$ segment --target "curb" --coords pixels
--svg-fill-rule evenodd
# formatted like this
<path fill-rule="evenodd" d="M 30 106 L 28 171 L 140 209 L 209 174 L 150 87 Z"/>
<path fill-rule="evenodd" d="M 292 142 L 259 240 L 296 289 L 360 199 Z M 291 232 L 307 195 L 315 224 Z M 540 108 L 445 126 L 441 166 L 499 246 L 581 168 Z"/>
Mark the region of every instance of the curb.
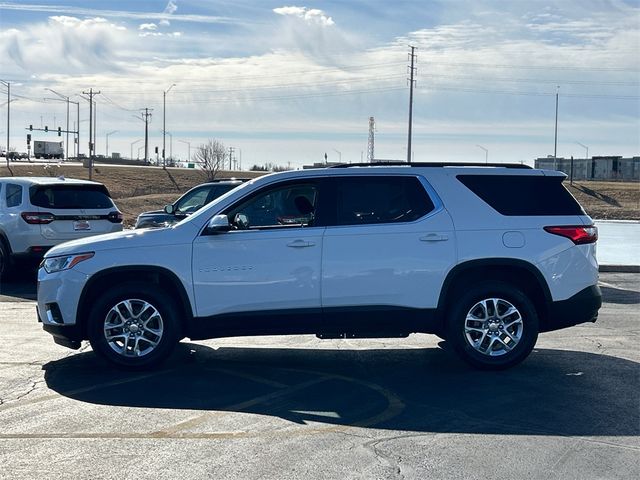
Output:
<path fill-rule="evenodd" d="M 599 272 L 616 273 L 640 273 L 640 265 L 599 265 Z"/>

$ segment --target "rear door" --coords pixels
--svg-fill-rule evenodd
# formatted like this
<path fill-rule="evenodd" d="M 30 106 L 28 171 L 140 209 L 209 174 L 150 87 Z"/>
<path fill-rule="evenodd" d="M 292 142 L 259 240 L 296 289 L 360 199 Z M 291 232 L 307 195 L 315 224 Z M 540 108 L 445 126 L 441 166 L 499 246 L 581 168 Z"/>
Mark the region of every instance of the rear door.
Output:
<path fill-rule="evenodd" d="M 29 189 L 30 203 L 42 214 L 48 213 L 52 215 L 52 221 L 40 224 L 41 235 L 48 240 L 65 241 L 88 236 L 118 231 L 122 229 L 121 221 L 116 214 L 117 210 L 105 187 L 100 185 L 66 184 L 56 185 L 34 185 Z"/>
<path fill-rule="evenodd" d="M 451 218 L 435 194 L 428 195 L 426 181 L 413 175 L 372 175 L 350 176 L 329 179 L 333 187 L 335 218 L 325 231 L 322 256 L 322 302 L 324 318 L 323 331 L 328 334 L 375 334 L 387 335 L 415 331 L 416 322 L 426 321 L 427 312 L 436 308 L 443 279 L 456 259 L 454 230 Z"/>

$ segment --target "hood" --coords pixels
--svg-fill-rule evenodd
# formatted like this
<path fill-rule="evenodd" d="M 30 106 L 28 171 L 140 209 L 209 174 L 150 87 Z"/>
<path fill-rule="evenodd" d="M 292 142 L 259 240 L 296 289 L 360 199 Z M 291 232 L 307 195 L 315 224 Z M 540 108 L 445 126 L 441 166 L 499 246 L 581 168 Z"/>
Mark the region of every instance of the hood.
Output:
<path fill-rule="evenodd" d="M 155 211 L 150 211 L 144 212 L 139 215 L 139 217 L 144 217 L 154 215 L 163 215 L 172 216 L 168 214 L 163 210 L 153 210 Z"/>
<path fill-rule="evenodd" d="M 194 237 L 197 233 L 197 229 L 188 224 L 179 229 L 175 227 L 149 229 L 134 229 L 108 234 L 87 237 L 63 243 L 52 248 L 46 253 L 45 257 L 72 254 L 91 251 L 95 252 L 108 250 L 112 250 L 126 248 L 150 248 L 172 244 L 176 244 L 185 243 L 179 239 L 188 238 L 188 242 L 191 242 L 192 237 L 188 235 L 183 235 L 185 231 L 192 232 Z"/>

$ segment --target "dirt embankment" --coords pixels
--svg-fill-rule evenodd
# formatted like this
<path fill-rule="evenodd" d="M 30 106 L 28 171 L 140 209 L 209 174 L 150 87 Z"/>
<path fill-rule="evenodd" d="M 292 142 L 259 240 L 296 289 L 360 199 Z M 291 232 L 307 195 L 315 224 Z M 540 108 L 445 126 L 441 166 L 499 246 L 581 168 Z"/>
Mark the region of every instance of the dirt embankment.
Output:
<path fill-rule="evenodd" d="M 640 220 L 640 183 L 622 182 L 575 182 L 571 186 L 567 180 L 565 185 L 592 218 L 602 220 L 606 219 L 613 220 Z"/>
<path fill-rule="evenodd" d="M 151 210 L 162 209 L 165 205 L 174 201 L 183 193 L 197 185 L 207 181 L 205 174 L 200 170 L 170 168 L 165 170 L 159 167 L 125 167 L 98 165 L 93 170 L 92 180 L 104 184 L 108 189 L 117 206 L 125 216 L 125 226 L 133 226 L 136 218 L 142 212 Z M 63 175 L 67 178 L 89 179 L 88 169 L 80 166 L 59 164 L 39 165 L 20 164 L 10 166 L 14 176 L 48 176 L 55 177 Z M 261 172 L 240 172 L 220 171 L 216 178 L 253 178 L 265 174 Z M 0 176 L 12 176 L 5 165 L 0 170 Z"/>
<path fill-rule="evenodd" d="M 178 198 L 183 193 L 194 186 L 205 182 L 206 178 L 201 171 L 186 169 L 164 169 L 157 167 L 122 167 L 98 165 L 94 170 L 93 180 L 106 184 L 119 209 L 124 213 L 126 226 L 132 226 L 138 214 L 145 211 L 159 209 Z M 565 185 L 581 204 L 589 215 L 595 219 L 640 220 L 640 183 L 614 182 L 574 182 L 572 186 L 566 180 Z M 68 178 L 88 179 L 88 169 L 78 166 L 59 165 L 53 164 L 47 166 L 20 164 L 11 167 L 14 176 L 56 176 L 63 175 Z M 234 172 L 224 171 L 219 173 L 218 178 L 252 178 L 262 175 L 262 172 Z M 0 176 L 11 176 L 10 172 L 4 166 L 0 168 Z"/>

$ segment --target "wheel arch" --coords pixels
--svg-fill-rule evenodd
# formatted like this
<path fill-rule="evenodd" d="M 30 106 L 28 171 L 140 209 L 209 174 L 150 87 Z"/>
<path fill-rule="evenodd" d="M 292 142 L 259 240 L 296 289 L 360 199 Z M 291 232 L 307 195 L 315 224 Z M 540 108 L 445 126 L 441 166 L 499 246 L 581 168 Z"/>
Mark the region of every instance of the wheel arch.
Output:
<path fill-rule="evenodd" d="M 495 281 L 505 281 L 520 288 L 530 297 L 538 315 L 540 323 L 540 331 L 544 331 L 552 298 L 547 282 L 539 269 L 532 264 L 523 260 L 507 258 L 495 258 L 491 259 L 484 259 L 472 260 L 456 265 L 448 274 L 443 284 L 438 305 L 439 321 L 444 322 L 447 309 L 459 291 L 478 282 Z"/>
<path fill-rule="evenodd" d="M 78 304 L 78 310 L 76 316 L 76 322 L 80 327 L 83 339 L 88 339 L 88 317 L 94 302 L 102 291 L 115 283 L 122 283 L 123 274 L 128 279 L 147 283 L 163 288 L 174 300 L 180 316 L 179 321 L 182 327 L 181 337 L 185 334 L 192 321 L 193 314 L 189 297 L 183 283 L 176 274 L 163 267 L 140 265 L 109 268 L 98 272 L 90 277 L 82 290 Z"/>

